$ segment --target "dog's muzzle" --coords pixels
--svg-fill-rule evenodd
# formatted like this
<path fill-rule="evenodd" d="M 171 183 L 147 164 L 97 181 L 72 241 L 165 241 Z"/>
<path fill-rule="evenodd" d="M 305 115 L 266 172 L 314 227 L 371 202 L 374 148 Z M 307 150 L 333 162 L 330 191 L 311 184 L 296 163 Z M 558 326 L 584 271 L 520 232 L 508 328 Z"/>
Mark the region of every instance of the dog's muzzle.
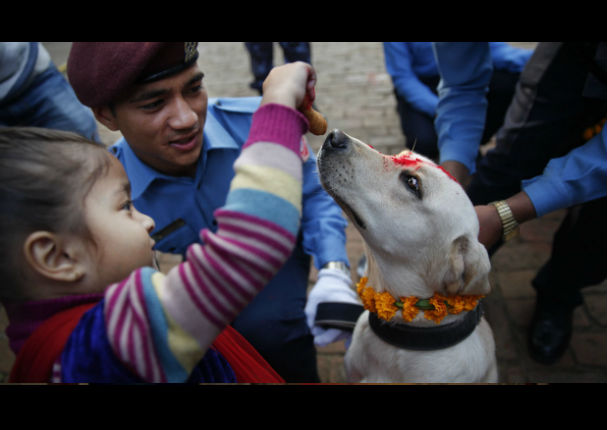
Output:
<path fill-rule="evenodd" d="M 352 140 L 348 135 L 338 129 L 334 129 L 328 135 L 319 152 L 317 159 L 321 183 L 325 189 L 337 203 L 361 229 L 366 229 L 366 224 L 354 210 L 339 196 L 339 190 L 347 179 L 351 174 L 351 167 L 347 162 L 347 155 L 352 147 Z"/>
<path fill-rule="evenodd" d="M 324 142 L 321 149 L 321 152 L 330 152 L 343 151 L 349 148 L 351 142 L 350 137 L 343 132 L 337 129 L 334 129 L 329 133 Z"/>
<path fill-rule="evenodd" d="M 327 148 L 325 149 L 332 150 L 342 150 L 347 148 L 350 140 L 348 136 L 344 133 L 337 129 L 333 129 L 329 134 L 325 140 L 324 144 Z"/>

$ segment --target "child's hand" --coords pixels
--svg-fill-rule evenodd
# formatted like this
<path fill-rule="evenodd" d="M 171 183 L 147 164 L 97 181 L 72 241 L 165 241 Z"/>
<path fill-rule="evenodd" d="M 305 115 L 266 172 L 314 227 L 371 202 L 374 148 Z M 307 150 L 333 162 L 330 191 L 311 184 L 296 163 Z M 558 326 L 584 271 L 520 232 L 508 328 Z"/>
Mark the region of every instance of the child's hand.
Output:
<path fill-rule="evenodd" d="M 316 135 L 321 135 L 325 133 L 327 129 L 327 121 L 321 114 L 312 108 L 312 103 L 315 97 L 315 93 L 316 75 L 314 69 L 309 64 L 301 62 L 296 62 L 273 68 L 263 84 L 263 96 L 261 104 L 272 103 L 278 103 L 301 111 L 307 117 L 309 124 L 309 131 Z"/>
<path fill-rule="evenodd" d="M 281 104 L 296 109 L 300 108 L 307 93 L 313 96 L 316 82 L 316 75 L 314 70 L 311 65 L 303 62 L 294 62 L 273 68 L 264 82 L 263 87 L 263 96 L 261 104 L 275 103 Z"/>

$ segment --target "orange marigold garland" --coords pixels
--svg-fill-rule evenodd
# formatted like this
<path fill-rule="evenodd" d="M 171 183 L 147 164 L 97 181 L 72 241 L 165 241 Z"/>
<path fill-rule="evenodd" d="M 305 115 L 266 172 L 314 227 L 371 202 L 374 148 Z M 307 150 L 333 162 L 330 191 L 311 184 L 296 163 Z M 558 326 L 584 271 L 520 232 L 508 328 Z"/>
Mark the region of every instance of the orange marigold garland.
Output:
<path fill-rule="evenodd" d="M 416 317 L 420 310 L 423 310 L 425 318 L 439 323 L 448 314 L 458 314 L 463 311 L 468 311 L 473 310 L 484 296 L 480 295 L 452 296 L 445 296 L 435 293 L 430 299 L 420 299 L 416 297 L 405 297 L 397 299 L 387 292 L 378 293 L 372 288 L 366 286 L 368 278 L 362 277 L 357 285 L 357 292 L 362 301 L 364 308 L 378 315 L 378 317 L 387 320 L 391 319 L 400 308 L 404 320 L 410 322 Z"/>
<path fill-rule="evenodd" d="M 374 313 L 376 312 L 375 303 L 375 291 L 369 287 L 365 287 L 367 278 L 363 276 L 357 285 L 357 290 L 358 294 L 362 301 L 364 308 Z"/>
<path fill-rule="evenodd" d="M 408 297 L 401 301 L 403 302 L 402 310 L 402 315 L 404 319 L 408 322 L 412 321 L 416 317 L 420 310 L 416 305 L 418 299 L 415 297 Z"/>
<path fill-rule="evenodd" d="M 432 320 L 438 324 L 448 313 L 447 306 L 445 302 L 445 297 L 435 293 L 433 297 L 428 300 L 431 305 L 433 305 L 434 309 L 429 309 L 424 311 L 424 315 L 426 319 Z"/>
<path fill-rule="evenodd" d="M 387 292 L 381 293 L 376 293 L 375 298 L 375 302 L 376 312 L 379 317 L 385 320 L 389 320 L 395 315 L 398 310 L 398 306 L 395 306 L 396 300 L 391 294 Z"/>
<path fill-rule="evenodd" d="M 471 311 L 476 307 L 478 300 L 482 299 L 485 296 L 479 295 L 469 295 L 467 296 L 451 296 L 445 297 L 445 301 L 449 307 L 449 313 L 453 314 L 457 314 L 463 311 Z"/>

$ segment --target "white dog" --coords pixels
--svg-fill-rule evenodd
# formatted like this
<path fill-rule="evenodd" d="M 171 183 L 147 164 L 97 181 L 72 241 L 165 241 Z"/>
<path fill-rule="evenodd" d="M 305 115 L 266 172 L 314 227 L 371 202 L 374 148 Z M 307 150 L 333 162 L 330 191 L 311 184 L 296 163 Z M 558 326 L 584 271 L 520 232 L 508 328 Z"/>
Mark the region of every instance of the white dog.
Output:
<path fill-rule="evenodd" d="M 345 358 L 346 372 L 350 382 L 389 383 L 461 383 L 498 382 L 493 334 L 476 302 L 490 291 L 488 277 L 490 266 L 488 255 L 483 245 L 478 242 L 479 223 L 473 206 L 462 187 L 445 171 L 430 160 L 408 150 L 396 156 L 383 155 L 364 143 L 334 129 L 328 136 L 317 156 L 322 185 L 342 208 L 362 235 L 368 260 L 368 271 L 358 288 L 366 309 L 358 319 Z M 467 310 L 461 310 L 462 303 L 467 303 Z"/>

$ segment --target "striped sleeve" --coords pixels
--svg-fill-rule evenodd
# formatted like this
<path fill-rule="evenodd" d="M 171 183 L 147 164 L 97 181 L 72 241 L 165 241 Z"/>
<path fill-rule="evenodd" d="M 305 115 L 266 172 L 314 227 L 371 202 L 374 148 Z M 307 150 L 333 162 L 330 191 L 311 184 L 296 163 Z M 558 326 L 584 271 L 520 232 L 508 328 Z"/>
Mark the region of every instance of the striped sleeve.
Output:
<path fill-rule="evenodd" d="M 295 244 L 301 216 L 302 178 L 302 163 L 300 155 L 301 135 L 307 131 L 307 121 L 300 112 L 280 105 L 269 104 L 261 106 L 254 115 L 249 137 L 234 165 L 235 174 L 225 205 L 214 213 L 219 226 L 216 233 L 206 230 L 201 231 L 202 245 L 194 244 L 189 247 L 186 261 L 172 269 L 166 276 L 149 268 L 137 270 L 127 280 L 107 288 L 105 317 L 110 344 L 119 358 L 145 380 L 155 382 L 184 381 L 217 336 L 255 296 L 286 262 Z"/>

